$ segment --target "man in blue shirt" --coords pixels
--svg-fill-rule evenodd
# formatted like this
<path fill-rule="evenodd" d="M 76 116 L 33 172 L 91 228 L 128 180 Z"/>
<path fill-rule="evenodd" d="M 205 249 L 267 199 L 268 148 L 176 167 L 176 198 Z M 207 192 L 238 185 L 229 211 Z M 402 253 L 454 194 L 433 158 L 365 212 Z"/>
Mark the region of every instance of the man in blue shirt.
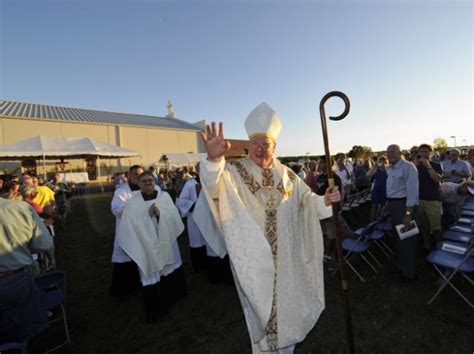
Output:
<path fill-rule="evenodd" d="M 459 159 L 460 154 L 460 150 L 454 147 L 449 153 L 449 160 L 443 161 L 442 165 L 444 173 L 444 182 L 462 183 L 466 180 L 469 180 L 472 176 L 471 168 L 467 162 Z"/>
<path fill-rule="evenodd" d="M 386 154 L 390 164 L 387 170 L 387 207 L 391 217 L 393 226 L 404 224 L 406 229 L 410 229 L 415 206 L 418 205 L 419 191 L 418 171 L 413 163 L 407 161 L 402 157 L 402 153 L 399 146 L 394 144 L 387 147 Z M 397 268 L 399 280 L 403 282 L 414 280 L 416 276 L 415 264 L 417 239 L 415 235 L 402 240 L 395 236 L 395 247 L 397 254 Z"/>

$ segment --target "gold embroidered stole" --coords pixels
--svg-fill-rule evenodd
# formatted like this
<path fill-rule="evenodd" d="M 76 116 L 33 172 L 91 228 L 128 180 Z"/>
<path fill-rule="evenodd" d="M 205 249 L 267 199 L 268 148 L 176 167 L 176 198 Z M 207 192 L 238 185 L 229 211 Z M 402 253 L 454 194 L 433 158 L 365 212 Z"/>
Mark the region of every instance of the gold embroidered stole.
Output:
<path fill-rule="evenodd" d="M 278 262 L 277 215 L 277 207 L 285 195 L 285 191 L 281 180 L 276 187 L 272 168 L 263 168 L 261 185 L 254 176 L 247 171 L 243 164 L 238 161 L 232 161 L 231 164 L 235 166 L 243 182 L 252 194 L 254 195 L 265 210 L 265 215 L 264 234 L 271 248 L 274 264 L 274 279 L 272 305 L 270 317 L 265 329 L 265 334 L 270 350 L 275 351 L 278 347 L 278 331 L 277 308 L 277 266 Z"/>

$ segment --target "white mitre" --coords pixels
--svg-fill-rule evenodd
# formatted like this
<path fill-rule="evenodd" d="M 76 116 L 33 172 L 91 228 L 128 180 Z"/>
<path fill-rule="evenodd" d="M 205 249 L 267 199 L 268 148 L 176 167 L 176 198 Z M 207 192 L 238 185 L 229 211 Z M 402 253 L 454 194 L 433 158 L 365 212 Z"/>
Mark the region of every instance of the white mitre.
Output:
<path fill-rule="evenodd" d="M 269 138 L 275 142 L 281 130 L 281 122 L 278 116 L 274 110 L 267 104 L 264 102 L 254 108 L 247 118 L 245 122 L 245 126 L 249 139 L 256 136 L 264 136 Z"/>

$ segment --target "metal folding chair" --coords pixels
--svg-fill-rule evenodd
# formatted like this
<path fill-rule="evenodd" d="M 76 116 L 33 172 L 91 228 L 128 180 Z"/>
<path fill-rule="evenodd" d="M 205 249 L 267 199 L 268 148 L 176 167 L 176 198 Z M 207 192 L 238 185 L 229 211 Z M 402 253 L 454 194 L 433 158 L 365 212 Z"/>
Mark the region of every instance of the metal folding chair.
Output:
<path fill-rule="evenodd" d="M 64 303 L 64 296 L 60 290 L 53 290 L 41 293 L 40 298 L 40 307 L 45 311 L 52 311 L 60 308 L 59 316 L 55 318 L 49 320 L 50 325 L 51 324 L 62 320 L 63 322 L 65 334 L 65 340 L 61 343 L 52 348 L 47 350 L 46 353 L 49 353 L 58 349 L 70 343 L 70 339 L 65 308 Z"/>
<path fill-rule="evenodd" d="M 38 276 L 34 279 L 37 286 L 41 292 L 43 292 L 49 289 L 54 289 L 61 290 L 60 287 L 62 284 L 63 288 L 63 292 L 65 300 L 65 304 L 67 307 L 67 289 L 66 276 L 64 270 L 55 270 L 50 272 L 42 274 Z"/>
<path fill-rule="evenodd" d="M 452 282 L 455 275 L 459 273 L 469 282 L 471 286 L 474 286 L 474 280 L 468 275 L 474 272 L 474 252 L 473 243 L 471 240 L 469 243 L 465 243 L 466 250 L 463 254 L 455 253 L 438 249 L 431 251 L 427 257 L 427 261 L 432 264 L 441 277 L 441 283 L 438 289 L 428 302 L 428 304 L 431 304 L 444 288 L 449 285 L 471 308 L 474 308 L 474 304 L 464 295 L 462 293 Z M 459 242 L 458 245 L 462 244 L 464 244 Z"/>
<path fill-rule="evenodd" d="M 27 354 L 27 347 L 25 343 L 21 343 L 11 342 L 10 343 L 6 343 L 0 344 L 0 353 L 8 353 L 13 354 L 18 353 L 23 354 Z"/>
<path fill-rule="evenodd" d="M 474 239 L 474 235 L 463 232 L 448 230 L 443 233 L 443 239 L 456 242 L 467 243 Z"/>
<path fill-rule="evenodd" d="M 342 247 L 345 253 L 344 261 L 349 267 L 361 280 L 361 281 L 365 282 L 364 278 L 357 270 L 351 262 L 351 260 L 355 258 L 358 254 L 370 268 L 376 273 L 378 273 L 377 269 L 371 263 L 363 254 L 368 254 L 380 267 L 382 266 L 380 263 L 370 251 L 369 249 L 370 245 L 370 239 L 368 235 L 374 228 L 377 222 L 372 222 L 365 227 L 356 231 L 353 235 L 357 237 L 357 239 L 347 238 L 342 241 Z M 337 266 L 333 273 L 334 275 L 338 270 Z"/>

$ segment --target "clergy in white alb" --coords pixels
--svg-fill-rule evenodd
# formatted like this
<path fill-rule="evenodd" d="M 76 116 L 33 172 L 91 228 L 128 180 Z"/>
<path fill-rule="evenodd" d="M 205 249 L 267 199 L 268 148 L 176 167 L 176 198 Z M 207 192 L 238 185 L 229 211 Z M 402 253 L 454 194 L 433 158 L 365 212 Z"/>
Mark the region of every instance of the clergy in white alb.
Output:
<path fill-rule="evenodd" d="M 128 295 L 133 292 L 136 288 L 140 286 L 137 266 L 127 254 L 121 248 L 118 241 L 119 226 L 122 214 L 126 204 L 129 199 L 136 194 L 140 192 L 139 184 L 139 176 L 144 170 L 142 166 L 134 165 L 129 169 L 130 181 L 122 184 L 115 190 L 111 204 L 111 211 L 116 218 L 115 233 L 112 257 L 113 269 L 110 292 L 112 296 L 122 297 Z"/>
<path fill-rule="evenodd" d="M 218 224 L 221 228 L 229 254 L 235 282 L 251 338 L 253 353 L 268 352 L 293 352 L 295 344 L 302 341 L 315 324 L 324 308 L 323 253 L 322 235 L 318 219 L 323 219 L 332 215 L 330 203 L 340 201 L 340 195 L 336 188 L 327 190 L 325 197 L 316 196 L 297 175 L 274 158 L 276 139 L 281 128 L 280 120 L 274 111 L 263 102 L 251 112 L 245 124 L 249 137 L 249 156 L 244 159 L 226 162 L 223 157 L 230 145 L 224 138 L 222 122 L 217 130 L 216 123 L 206 127 L 206 132 L 201 134 L 208 152 L 208 159 L 201 161 L 201 181 L 211 198 L 218 198 Z"/>
<path fill-rule="evenodd" d="M 169 194 L 154 186 L 151 192 L 155 194 L 152 199 L 148 199 L 141 193 L 134 195 L 125 206 L 120 223 L 118 237 L 119 245 L 128 256 L 137 264 L 139 268 L 142 285 L 150 285 L 160 280 L 160 276 L 166 276 L 181 266 L 182 262 L 177 241 L 178 236 L 183 232 L 184 228 L 181 218 Z M 150 216 L 149 211 L 153 204 L 160 211 Z M 149 174 L 145 172 L 141 176 Z"/>
<path fill-rule="evenodd" d="M 155 181 L 151 172 L 143 172 L 139 178 L 140 192 L 132 197 L 125 206 L 119 226 L 118 241 L 121 248 L 138 266 L 142 285 L 146 322 L 151 323 L 166 315 L 169 306 L 186 295 L 186 288 L 183 267 L 177 239 L 184 229 L 179 213 L 168 193 L 162 191 L 155 185 Z"/>
<path fill-rule="evenodd" d="M 196 178 L 190 178 L 185 184 L 179 196 L 176 201 L 176 205 L 182 217 L 186 217 L 187 225 L 187 230 L 190 248 L 191 263 L 194 271 L 198 272 L 205 268 L 206 264 L 206 244 L 202 234 L 201 233 L 195 222 L 192 214 L 194 210 L 201 186 Z"/>

